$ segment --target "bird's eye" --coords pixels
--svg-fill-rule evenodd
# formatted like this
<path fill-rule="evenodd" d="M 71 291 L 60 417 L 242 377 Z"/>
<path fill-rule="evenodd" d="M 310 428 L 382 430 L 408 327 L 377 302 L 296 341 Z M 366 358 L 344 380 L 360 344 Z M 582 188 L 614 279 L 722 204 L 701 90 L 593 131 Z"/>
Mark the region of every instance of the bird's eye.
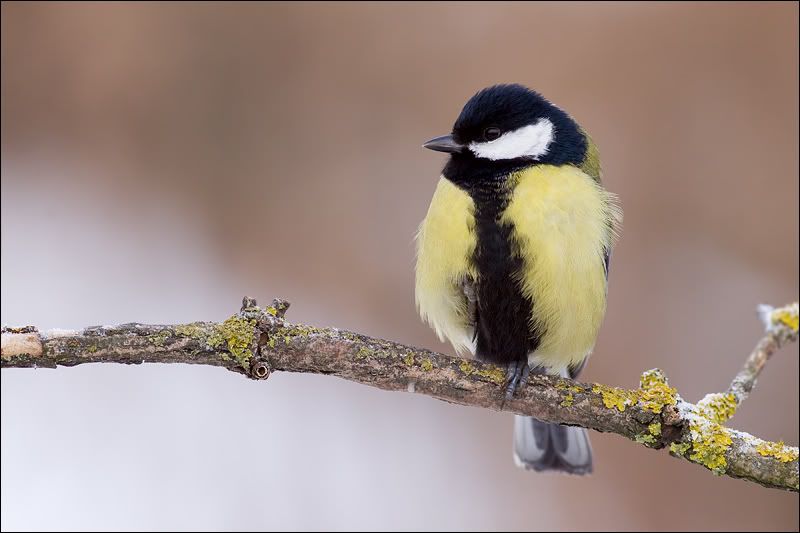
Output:
<path fill-rule="evenodd" d="M 486 141 L 493 141 L 501 136 L 501 130 L 496 127 L 488 127 L 484 132 L 484 137 Z"/>

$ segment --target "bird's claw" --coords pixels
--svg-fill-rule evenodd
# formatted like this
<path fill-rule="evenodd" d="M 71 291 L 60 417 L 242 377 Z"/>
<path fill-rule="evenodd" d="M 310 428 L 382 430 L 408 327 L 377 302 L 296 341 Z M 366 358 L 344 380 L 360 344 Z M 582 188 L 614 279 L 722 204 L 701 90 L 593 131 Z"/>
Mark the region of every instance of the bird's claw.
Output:
<path fill-rule="evenodd" d="M 506 385 L 505 400 L 511 400 L 518 389 L 524 388 L 527 383 L 528 377 L 530 372 L 530 368 L 526 360 L 520 360 L 509 364 L 506 374 Z"/>

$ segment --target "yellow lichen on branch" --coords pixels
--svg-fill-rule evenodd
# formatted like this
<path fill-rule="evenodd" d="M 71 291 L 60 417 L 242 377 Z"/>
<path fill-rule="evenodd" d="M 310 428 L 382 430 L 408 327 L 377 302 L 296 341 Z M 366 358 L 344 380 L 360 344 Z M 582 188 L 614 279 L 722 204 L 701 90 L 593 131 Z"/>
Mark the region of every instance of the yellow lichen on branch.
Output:
<path fill-rule="evenodd" d="M 800 307 L 796 301 L 795 303 L 773 310 L 770 315 L 770 321 L 773 326 L 781 324 L 789 328 L 792 332 L 797 333 L 800 326 Z"/>
<path fill-rule="evenodd" d="M 664 407 L 668 405 L 675 405 L 678 399 L 677 390 L 669 386 L 663 372 L 657 369 L 653 369 L 643 373 L 640 380 L 639 400 L 641 401 L 643 408 L 657 414 L 661 413 Z"/>
<path fill-rule="evenodd" d="M 726 453 L 733 441 L 729 430 L 720 424 L 704 417 L 695 412 L 688 415 L 690 424 L 691 444 L 691 452 L 688 457 L 692 461 L 705 466 L 718 476 L 725 473 L 728 465 Z"/>
<path fill-rule="evenodd" d="M 738 406 L 735 395 L 731 393 L 713 393 L 705 396 L 697 405 L 697 412 L 703 417 L 717 423 L 722 423 L 730 419 L 735 413 Z"/>
<path fill-rule="evenodd" d="M 604 405 L 608 408 L 614 408 L 623 413 L 627 407 L 639 404 L 643 408 L 658 415 L 666 405 L 675 405 L 678 399 L 677 390 L 669 386 L 663 372 L 657 368 L 642 373 L 640 380 L 640 390 L 631 390 L 597 384 L 593 385 L 592 391 L 601 395 Z"/>
<path fill-rule="evenodd" d="M 505 372 L 500 367 L 492 366 L 482 369 L 478 369 L 469 362 L 465 361 L 459 364 L 459 368 L 465 375 L 469 376 L 474 375 L 479 376 L 493 383 L 501 385 L 505 383 Z"/>
<path fill-rule="evenodd" d="M 756 445 L 756 451 L 761 455 L 774 457 L 783 463 L 797 460 L 800 455 L 798 448 L 785 445 L 783 441 L 775 442 L 769 442 L 763 441 Z"/>
<path fill-rule="evenodd" d="M 220 324 L 216 329 L 208 338 L 208 344 L 214 348 L 226 348 L 233 355 L 236 360 L 246 371 L 250 371 L 250 359 L 252 356 L 252 351 L 255 338 L 255 331 L 256 321 L 252 319 L 249 320 L 237 315 L 233 315 Z"/>
<path fill-rule="evenodd" d="M 598 384 L 594 384 L 591 391 L 601 395 L 603 403 L 608 409 L 615 409 L 623 413 L 628 406 L 635 405 L 637 398 L 636 392 L 630 390 Z"/>

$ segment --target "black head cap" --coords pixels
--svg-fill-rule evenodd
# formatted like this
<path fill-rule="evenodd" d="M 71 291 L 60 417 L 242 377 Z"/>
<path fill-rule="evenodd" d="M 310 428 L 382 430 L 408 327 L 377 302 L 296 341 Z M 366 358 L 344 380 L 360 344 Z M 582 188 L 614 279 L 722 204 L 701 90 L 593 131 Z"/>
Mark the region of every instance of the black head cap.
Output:
<path fill-rule="evenodd" d="M 493 127 L 499 129 L 501 133 L 514 130 L 536 122 L 540 118 L 549 116 L 555 107 L 538 93 L 519 84 L 502 84 L 492 86 L 481 90 L 469 99 L 463 108 L 453 127 L 453 135 L 460 142 L 466 144 L 491 140 L 484 137 L 486 130 Z"/>
<path fill-rule="evenodd" d="M 430 149 L 451 152 L 451 158 L 445 170 L 445 175 L 456 172 L 460 175 L 474 171 L 499 173 L 531 164 L 580 164 L 585 158 L 587 146 L 586 138 L 575 121 L 565 112 L 551 103 L 537 92 L 518 84 L 500 84 L 483 89 L 469 99 L 455 122 L 451 135 L 436 138 L 428 142 Z M 526 127 L 549 122 L 552 126 L 550 139 L 545 152 L 540 156 L 500 157 L 491 160 L 478 155 L 469 147 L 491 142 L 502 136 Z M 499 145 L 487 145 L 490 149 Z"/>
<path fill-rule="evenodd" d="M 565 112 L 551 103 L 539 93 L 520 84 L 499 84 L 481 90 L 467 101 L 453 127 L 453 136 L 459 143 L 467 145 L 473 142 L 485 142 L 493 140 L 497 136 L 526 126 L 535 124 L 542 119 L 548 119 L 554 126 L 554 138 L 547 155 L 539 160 L 550 164 L 579 163 L 584 158 L 586 147 L 585 138 L 576 122 Z"/>

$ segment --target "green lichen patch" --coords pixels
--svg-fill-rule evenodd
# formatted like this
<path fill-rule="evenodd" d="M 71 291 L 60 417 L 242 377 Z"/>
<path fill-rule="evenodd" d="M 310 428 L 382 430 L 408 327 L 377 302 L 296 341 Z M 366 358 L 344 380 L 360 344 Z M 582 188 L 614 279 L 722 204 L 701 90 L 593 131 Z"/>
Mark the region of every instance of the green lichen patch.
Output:
<path fill-rule="evenodd" d="M 674 442 L 670 444 L 670 452 L 674 455 L 684 457 L 688 450 L 691 448 L 691 444 L 682 442 Z"/>
<path fill-rule="evenodd" d="M 351 332 L 345 331 L 337 331 L 336 334 L 338 337 L 351 341 L 355 342 L 359 342 L 362 340 L 358 335 Z"/>
<path fill-rule="evenodd" d="M 634 440 L 639 443 L 644 444 L 649 447 L 653 446 L 657 443 L 657 439 L 651 434 L 644 433 L 634 436 Z"/>
<path fill-rule="evenodd" d="M 234 315 L 215 327 L 214 331 L 208 338 L 207 342 L 210 347 L 217 349 L 224 348 L 228 350 L 235 359 L 245 370 L 249 371 L 250 367 L 250 360 L 252 356 L 252 347 L 254 342 L 256 321 L 253 319 L 245 319 L 238 315 Z"/>
<path fill-rule="evenodd" d="M 659 422 L 654 422 L 648 425 L 648 431 L 652 436 L 656 437 L 660 437 L 661 435 L 661 423 Z"/>
<path fill-rule="evenodd" d="M 574 397 L 572 393 L 570 391 L 565 397 L 560 404 L 563 407 L 569 407 L 573 405 L 574 401 Z"/>
<path fill-rule="evenodd" d="M 355 355 L 355 359 L 359 360 L 363 360 L 369 357 L 371 353 L 370 350 L 365 347 L 361 346 L 357 351 Z"/>
<path fill-rule="evenodd" d="M 563 407 L 569 407 L 573 405 L 575 400 L 574 395 L 580 393 L 585 392 L 583 388 L 579 386 L 571 384 L 572 383 L 565 380 L 559 380 L 554 387 L 558 390 L 566 393 L 560 405 Z"/>
<path fill-rule="evenodd" d="M 433 364 L 431 360 L 429 359 L 424 359 L 421 364 L 421 368 L 425 371 L 428 372 L 432 370 L 433 368 Z"/>
<path fill-rule="evenodd" d="M 705 396 L 696 406 L 696 412 L 705 418 L 714 422 L 721 423 L 725 422 L 735 414 L 737 407 L 736 397 L 731 393 L 713 393 Z"/>
<path fill-rule="evenodd" d="M 581 386 L 573 385 L 569 382 L 565 380 L 560 380 L 556 383 L 555 388 L 560 391 L 568 391 L 572 393 L 580 393 L 585 391 Z"/>
<path fill-rule="evenodd" d="M 583 387 L 572 384 L 572 382 L 561 379 L 556 382 L 556 390 L 565 393 L 564 398 L 561 402 L 561 407 L 571 407 L 575 402 L 575 395 L 584 391 Z"/>
<path fill-rule="evenodd" d="M 379 344 L 373 345 L 364 345 L 358 346 L 353 355 L 356 360 L 365 360 L 369 358 L 375 358 L 384 359 L 398 356 L 396 350 L 385 347 Z M 414 362 L 413 358 L 413 354 L 407 353 L 404 355 L 400 356 L 402 361 L 409 366 L 413 366 Z M 407 363 L 409 356 L 412 358 L 410 363 Z"/>
<path fill-rule="evenodd" d="M 149 335 L 149 339 L 155 346 L 159 347 L 163 347 L 167 340 L 171 335 L 171 330 L 165 329 L 156 333 Z"/>
<path fill-rule="evenodd" d="M 646 433 L 639 434 L 634 437 L 634 441 L 644 444 L 649 447 L 656 447 L 662 432 L 661 421 L 656 421 L 649 424 Z"/>
<path fill-rule="evenodd" d="M 265 308 L 265 312 L 275 317 L 277 316 L 278 312 L 276 308 L 272 306 L 269 306 Z"/>
<path fill-rule="evenodd" d="M 321 329 L 313 326 L 301 325 L 291 325 L 278 329 L 275 333 L 271 335 L 271 338 L 280 338 L 285 345 L 290 345 L 294 339 L 302 338 L 306 338 L 313 334 L 322 333 Z M 270 347 L 274 347 L 274 343 L 272 343 Z"/>
<path fill-rule="evenodd" d="M 769 457 L 767 456 L 773 457 L 784 463 L 798 460 L 799 453 L 798 448 L 785 445 L 783 441 L 772 442 L 763 441 L 756 445 L 756 451 L 762 456 Z"/>
<path fill-rule="evenodd" d="M 489 367 L 476 371 L 476 375 L 488 380 L 495 384 L 502 385 L 505 383 L 505 371 L 497 367 Z"/>
<path fill-rule="evenodd" d="M 199 323 L 190 323 L 192 324 L 180 325 L 174 327 L 175 334 L 182 337 L 186 337 L 201 341 L 205 343 L 209 335 L 209 328 L 205 324 Z"/>
<path fill-rule="evenodd" d="M 501 385 L 505 383 L 505 372 L 500 367 L 490 366 L 480 369 L 476 369 L 474 365 L 467 361 L 462 361 L 459 365 L 459 369 L 467 376 L 475 375 L 496 384 Z"/>
<path fill-rule="evenodd" d="M 291 338 L 296 337 L 307 337 L 313 334 L 321 333 L 323 331 L 321 329 L 313 326 L 303 325 L 294 325 L 280 329 L 282 333 L 285 337 Z"/>
<path fill-rule="evenodd" d="M 414 364 L 415 359 L 413 354 L 407 354 L 403 359 L 404 364 L 407 366 L 412 367 Z"/>

